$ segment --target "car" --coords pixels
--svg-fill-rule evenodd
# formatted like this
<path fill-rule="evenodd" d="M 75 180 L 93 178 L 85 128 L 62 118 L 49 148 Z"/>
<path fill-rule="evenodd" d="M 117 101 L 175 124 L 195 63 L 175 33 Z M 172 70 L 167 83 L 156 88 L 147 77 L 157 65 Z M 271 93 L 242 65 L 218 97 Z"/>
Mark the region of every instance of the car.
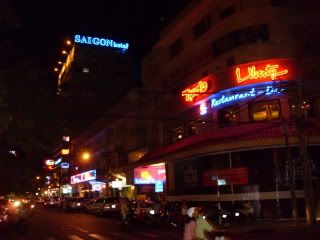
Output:
<path fill-rule="evenodd" d="M 81 197 L 77 197 L 75 198 L 71 198 L 68 202 L 68 210 L 73 211 L 78 211 L 85 210 L 86 208 L 86 199 Z"/>
<path fill-rule="evenodd" d="M 88 213 L 92 213 L 93 208 L 96 201 L 96 199 L 88 199 L 85 203 L 85 211 Z"/>
<path fill-rule="evenodd" d="M 94 203 L 91 208 L 91 212 L 96 215 L 102 216 L 109 215 L 115 215 L 120 213 L 120 198 L 118 197 L 100 197 L 102 198 L 98 198 Z"/>
<path fill-rule="evenodd" d="M 153 211 L 154 203 L 150 201 L 135 201 L 131 203 L 132 213 L 133 211 L 133 216 L 136 220 L 140 221 L 144 221 L 146 217 L 146 215 L 152 213 Z"/>
<path fill-rule="evenodd" d="M 58 208 L 60 205 L 60 198 L 58 197 L 52 197 L 47 199 L 46 199 L 43 204 L 44 207 L 47 208 Z"/>

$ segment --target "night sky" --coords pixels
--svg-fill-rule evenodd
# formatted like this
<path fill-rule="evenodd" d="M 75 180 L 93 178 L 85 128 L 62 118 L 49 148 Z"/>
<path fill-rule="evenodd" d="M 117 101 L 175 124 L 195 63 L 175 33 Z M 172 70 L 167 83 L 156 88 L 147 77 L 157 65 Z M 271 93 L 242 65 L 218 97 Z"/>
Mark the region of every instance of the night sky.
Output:
<path fill-rule="evenodd" d="M 90 0 L 70 1 L 72 0 L 40 1 L 0 0 L 0 9 L 0 117 L 0 145 L 1 149 L 0 164 L 0 184 L 5 177 L 17 178 L 18 182 L 24 181 L 41 169 L 41 161 L 50 155 L 55 145 L 56 147 L 64 130 L 64 114 L 60 111 L 61 103 L 56 94 L 57 75 L 53 72 L 53 68 L 61 58 L 61 51 L 67 38 L 73 39 L 74 34 L 105 37 L 129 43 L 137 64 L 158 39 L 160 31 L 189 1 L 185 0 Z M 0 192 L 23 189 L 21 185 L 13 183 L 12 186 L 0 186 Z M 16 149 L 17 156 L 8 155 L 8 150 Z M 88 123 L 83 123 L 83 128 Z M 19 164 L 19 170 L 15 167 Z"/>

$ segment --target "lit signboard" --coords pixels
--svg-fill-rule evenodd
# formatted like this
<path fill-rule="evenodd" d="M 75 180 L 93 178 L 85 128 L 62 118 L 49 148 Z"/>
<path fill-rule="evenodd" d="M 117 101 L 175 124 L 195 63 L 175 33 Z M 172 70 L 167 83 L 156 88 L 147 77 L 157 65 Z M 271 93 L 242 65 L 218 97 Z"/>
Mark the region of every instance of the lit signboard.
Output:
<path fill-rule="evenodd" d="M 155 192 L 163 192 L 164 190 L 163 186 L 163 182 L 160 180 L 156 180 L 155 185 Z"/>
<path fill-rule="evenodd" d="M 229 92 L 224 91 L 218 94 L 215 94 L 211 100 L 211 106 L 212 108 L 225 104 L 237 101 L 239 101 L 252 98 L 259 96 L 265 95 L 268 96 L 282 93 L 280 89 L 271 85 L 264 85 L 260 87 L 254 87 L 241 91 L 242 90 L 237 91 Z"/>
<path fill-rule="evenodd" d="M 66 169 L 68 169 L 70 165 L 68 164 L 70 163 L 64 162 L 62 163 L 61 164 L 61 168 Z"/>
<path fill-rule="evenodd" d="M 74 184 L 87 181 L 94 180 L 96 179 L 96 170 L 92 170 L 79 174 L 72 176 L 71 177 L 71 184 Z"/>
<path fill-rule="evenodd" d="M 163 163 L 159 164 L 151 165 L 148 166 L 136 168 L 134 170 L 134 183 L 137 184 L 156 184 L 156 181 L 160 181 L 165 182 L 166 180 L 166 175 L 165 164 Z"/>
<path fill-rule="evenodd" d="M 264 69 L 256 69 L 256 66 L 252 66 L 248 67 L 244 70 L 238 67 L 236 69 L 236 74 L 237 82 L 240 83 L 250 80 L 253 80 L 260 79 L 264 81 L 267 80 L 275 80 L 280 76 L 286 75 L 288 74 L 288 70 L 287 69 L 279 70 L 279 65 L 277 64 L 267 64 Z"/>
<path fill-rule="evenodd" d="M 189 88 L 186 89 L 182 91 L 181 95 L 184 97 L 186 102 L 190 102 L 194 100 L 194 98 L 200 95 L 201 94 L 205 93 L 208 89 L 208 82 L 204 80 L 202 80 L 197 83 L 198 84 L 193 85 Z"/>
<path fill-rule="evenodd" d="M 45 164 L 48 166 L 53 166 L 55 164 L 54 160 L 49 159 L 45 161 Z"/>
<path fill-rule="evenodd" d="M 75 35 L 74 42 L 77 43 L 85 44 L 90 45 L 101 46 L 105 47 L 116 48 L 122 50 L 123 52 L 129 49 L 129 44 L 127 43 L 123 43 L 117 42 L 113 40 L 105 38 L 101 38 L 86 36 L 79 35 Z"/>
<path fill-rule="evenodd" d="M 62 158 L 58 158 L 54 163 L 54 165 L 58 165 L 62 162 Z"/>

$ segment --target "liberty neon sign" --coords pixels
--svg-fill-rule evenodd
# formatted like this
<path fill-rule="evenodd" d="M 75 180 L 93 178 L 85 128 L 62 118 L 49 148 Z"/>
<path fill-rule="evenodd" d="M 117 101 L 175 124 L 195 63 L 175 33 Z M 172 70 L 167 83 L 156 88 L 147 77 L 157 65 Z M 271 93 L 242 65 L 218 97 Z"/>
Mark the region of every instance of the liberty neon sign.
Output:
<path fill-rule="evenodd" d="M 77 43 L 92 45 L 108 47 L 121 49 L 124 53 L 129 48 L 129 44 L 127 43 L 118 43 L 113 40 L 105 38 L 100 38 L 87 36 L 75 35 L 74 41 Z"/>
<path fill-rule="evenodd" d="M 202 93 L 205 93 L 208 89 L 208 82 L 206 81 L 200 80 L 194 87 L 183 90 L 181 95 L 184 97 L 185 97 L 185 101 L 189 102 L 193 101 L 193 99 Z"/>
<path fill-rule="evenodd" d="M 270 96 L 270 95 L 281 94 L 281 90 L 278 88 L 269 85 L 263 88 L 258 88 L 252 87 L 251 89 L 244 91 L 240 93 L 230 94 L 224 94 L 221 96 L 217 98 L 212 98 L 211 101 L 211 106 L 212 108 L 236 101 L 238 101 L 252 98 L 263 95 Z"/>
<path fill-rule="evenodd" d="M 288 70 L 287 69 L 280 71 L 278 71 L 279 65 L 275 64 L 273 65 L 267 64 L 264 70 L 257 70 L 255 66 L 248 67 L 247 69 L 248 75 L 241 77 L 241 71 L 239 67 L 237 68 L 236 69 L 236 74 L 237 82 L 240 83 L 244 82 L 248 80 L 264 79 L 269 78 L 272 80 L 276 80 L 278 76 L 280 76 L 288 74 Z"/>

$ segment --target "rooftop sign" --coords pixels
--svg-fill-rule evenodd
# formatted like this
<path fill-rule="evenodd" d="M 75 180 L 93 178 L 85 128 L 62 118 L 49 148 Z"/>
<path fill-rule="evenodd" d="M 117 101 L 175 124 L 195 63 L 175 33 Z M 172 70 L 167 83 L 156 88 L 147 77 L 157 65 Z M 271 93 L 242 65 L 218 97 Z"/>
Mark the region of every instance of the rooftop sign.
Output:
<path fill-rule="evenodd" d="M 129 49 L 129 45 L 128 43 L 124 43 L 116 42 L 115 41 L 111 39 L 94 37 L 78 35 L 75 35 L 74 42 L 83 44 L 100 46 L 113 48 L 117 48 L 123 51 L 124 52 Z"/>

